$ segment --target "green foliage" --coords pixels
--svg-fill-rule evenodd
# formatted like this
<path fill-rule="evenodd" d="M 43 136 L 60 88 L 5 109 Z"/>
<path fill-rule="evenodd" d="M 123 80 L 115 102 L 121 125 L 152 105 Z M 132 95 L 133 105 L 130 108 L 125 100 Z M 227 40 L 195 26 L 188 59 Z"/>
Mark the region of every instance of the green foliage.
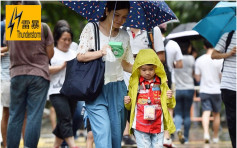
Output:
<path fill-rule="evenodd" d="M 168 5 L 176 15 L 179 19 L 181 24 L 182 23 L 193 22 L 197 22 L 208 14 L 211 10 L 217 3 L 218 2 L 212 1 L 168 1 L 166 2 Z"/>
<path fill-rule="evenodd" d="M 42 21 L 46 22 L 50 27 L 52 31 L 54 27 L 54 26 L 57 22 L 59 20 L 63 19 L 67 21 L 70 25 L 71 26 L 74 37 L 73 41 L 78 43 L 78 40 L 80 36 L 82 30 L 87 22 L 85 19 L 74 11 L 64 5 L 60 2 L 55 1 L 47 2 L 49 1 L 40 2 L 42 3 Z"/>

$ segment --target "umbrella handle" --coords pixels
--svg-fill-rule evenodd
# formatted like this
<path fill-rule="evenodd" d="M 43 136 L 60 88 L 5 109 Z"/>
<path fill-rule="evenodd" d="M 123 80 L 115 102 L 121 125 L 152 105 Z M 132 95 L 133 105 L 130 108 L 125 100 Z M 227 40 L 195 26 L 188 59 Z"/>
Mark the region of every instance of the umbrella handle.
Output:
<path fill-rule="evenodd" d="M 109 41 L 110 41 L 112 32 L 112 28 L 114 19 L 115 12 L 117 4 L 117 0 L 116 1 L 114 9 L 113 16 L 113 17 L 111 25 L 109 37 Z"/>

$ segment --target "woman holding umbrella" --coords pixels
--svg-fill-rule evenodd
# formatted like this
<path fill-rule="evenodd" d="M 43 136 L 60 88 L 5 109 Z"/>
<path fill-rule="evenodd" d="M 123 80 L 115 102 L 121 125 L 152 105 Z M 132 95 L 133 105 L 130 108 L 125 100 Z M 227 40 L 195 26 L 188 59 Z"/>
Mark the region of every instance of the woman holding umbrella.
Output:
<path fill-rule="evenodd" d="M 94 47 L 94 33 L 93 26 L 90 22 L 84 28 L 80 37 L 80 42 L 78 50 L 80 52 L 77 56 L 78 61 L 86 62 L 100 58 L 107 54 L 107 50 L 112 48 L 108 44 L 109 40 L 111 24 L 112 24 L 112 28 L 110 41 L 122 42 L 124 52 L 122 56 L 117 58 L 115 62 L 110 62 L 106 61 L 105 65 L 104 84 L 102 91 L 95 101 L 86 102 L 86 110 L 88 114 L 90 121 L 95 142 L 96 148 L 120 148 L 121 146 L 122 134 L 126 124 L 126 113 L 123 102 L 123 99 L 127 92 L 126 86 L 123 80 L 123 70 L 131 73 L 132 69 L 132 66 L 129 62 L 133 59 L 129 41 L 129 37 L 126 31 L 119 28 L 125 23 L 125 22 L 129 12 L 130 6 L 129 2 L 123 1 L 108 1 L 105 11 L 103 16 L 98 23 L 99 27 L 100 43 L 101 50 L 92 52 L 88 52 L 92 49 L 96 49 Z"/>

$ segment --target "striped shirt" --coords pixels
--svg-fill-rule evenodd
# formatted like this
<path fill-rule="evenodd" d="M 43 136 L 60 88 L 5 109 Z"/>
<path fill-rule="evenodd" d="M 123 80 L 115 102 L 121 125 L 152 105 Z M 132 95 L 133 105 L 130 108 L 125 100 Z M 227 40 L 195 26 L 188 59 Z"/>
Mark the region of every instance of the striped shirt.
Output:
<path fill-rule="evenodd" d="M 221 82 L 221 89 L 228 89 L 234 91 L 236 91 L 236 54 L 232 56 L 225 59 L 224 64 L 224 65 Z M 218 42 L 215 48 L 218 51 L 222 53 L 226 53 L 225 52 L 226 41 L 229 33 L 224 33 L 221 38 Z M 235 31 L 231 40 L 230 44 L 227 49 L 227 52 L 230 52 L 236 45 L 236 31 Z"/>

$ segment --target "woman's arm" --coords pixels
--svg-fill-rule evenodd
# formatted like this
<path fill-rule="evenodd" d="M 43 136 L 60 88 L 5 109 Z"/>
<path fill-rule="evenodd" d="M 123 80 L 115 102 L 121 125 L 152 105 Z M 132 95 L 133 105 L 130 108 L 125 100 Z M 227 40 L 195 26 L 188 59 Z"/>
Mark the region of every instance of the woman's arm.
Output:
<path fill-rule="evenodd" d="M 108 47 L 111 51 L 111 47 L 108 45 L 104 45 L 102 49 L 98 51 L 91 51 L 91 52 L 89 51 L 84 54 L 79 53 L 77 56 L 77 60 L 81 62 L 86 62 L 94 60 L 102 57 L 107 54 L 107 49 Z"/>
<path fill-rule="evenodd" d="M 122 60 L 122 64 L 123 70 L 127 72 L 132 73 L 132 67 L 133 65 L 129 63 L 124 60 Z"/>
<path fill-rule="evenodd" d="M 49 73 L 51 74 L 55 74 L 62 70 L 62 69 L 66 67 L 66 63 L 68 62 L 64 62 L 62 65 L 56 66 L 49 66 Z"/>

